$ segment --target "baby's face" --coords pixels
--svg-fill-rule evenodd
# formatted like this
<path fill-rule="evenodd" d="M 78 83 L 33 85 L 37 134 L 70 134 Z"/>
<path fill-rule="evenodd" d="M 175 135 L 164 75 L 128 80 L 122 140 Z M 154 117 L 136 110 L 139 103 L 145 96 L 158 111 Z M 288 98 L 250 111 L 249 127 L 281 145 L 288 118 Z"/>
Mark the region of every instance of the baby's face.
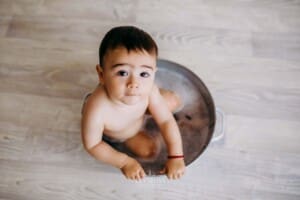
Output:
<path fill-rule="evenodd" d="M 144 99 L 149 97 L 153 87 L 156 69 L 156 56 L 150 54 L 145 51 L 131 51 L 128 53 L 127 49 L 123 47 L 120 47 L 115 49 L 108 52 L 104 57 L 104 69 L 102 75 L 102 82 L 104 85 L 111 100 L 117 103 L 120 103 L 128 105 L 133 105 Z"/>

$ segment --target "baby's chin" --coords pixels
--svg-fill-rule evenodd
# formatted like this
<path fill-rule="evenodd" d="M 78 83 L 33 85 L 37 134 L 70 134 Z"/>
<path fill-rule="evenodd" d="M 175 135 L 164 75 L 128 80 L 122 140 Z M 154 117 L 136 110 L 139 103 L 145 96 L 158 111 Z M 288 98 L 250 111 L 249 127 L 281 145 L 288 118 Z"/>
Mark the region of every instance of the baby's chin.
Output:
<path fill-rule="evenodd" d="M 135 105 L 139 103 L 142 99 L 142 97 L 140 96 L 125 96 L 124 98 L 123 96 L 122 102 L 127 105 Z"/>

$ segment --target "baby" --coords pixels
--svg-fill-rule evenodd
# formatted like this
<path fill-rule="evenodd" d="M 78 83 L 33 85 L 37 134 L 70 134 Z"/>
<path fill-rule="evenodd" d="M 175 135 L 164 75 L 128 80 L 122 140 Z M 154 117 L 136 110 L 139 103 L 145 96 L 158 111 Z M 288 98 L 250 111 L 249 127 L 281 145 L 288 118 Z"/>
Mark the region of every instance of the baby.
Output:
<path fill-rule="evenodd" d="M 127 179 L 139 180 L 145 177 L 145 173 L 141 165 L 133 158 L 116 150 L 106 142 L 109 141 L 124 142 L 125 146 L 133 153 L 138 156 L 144 158 L 152 158 L 157 152 L 157 142 L 151 137 L 141 130 L 144 120 L 145 114 L 151 114 L 158 125 L 167 147 L 168 155 L 168 159 L 162 172 L 166 174 L 169 179 L 178 179 L 185 173 L 185 167 L 181 136 L 176 122 L 172 114 L 177 109 L 181 106 L 181 102 L 178 96 L 174 93 L 170 91 L 158 88 L 154 82 L 155 74 L 157 70 L 156 63 L 158 52 L 157 46 L 151 36 L 142 30 L 131 26 L 124 26 L 111 29 L 103 39 L 99 49 L 99 55 L 100 63 L 96 67 L 99 79 L 99 85 L 87 98 L 82 110 L 82 138 L 85 149 L 95 158 L 120 169 Z"/>

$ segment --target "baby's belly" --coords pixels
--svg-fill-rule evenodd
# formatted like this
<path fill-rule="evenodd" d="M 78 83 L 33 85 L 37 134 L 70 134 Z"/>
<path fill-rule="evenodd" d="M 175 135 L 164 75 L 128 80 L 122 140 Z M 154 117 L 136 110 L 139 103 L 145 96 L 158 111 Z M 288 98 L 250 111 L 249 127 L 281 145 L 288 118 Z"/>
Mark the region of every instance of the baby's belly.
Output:
<path fill-rule="evenodd" d="M 129 125 L 125 127 L 121 127 L 120 129 L 116 130 L 111 130 L 105 129 L 103 134 L 106 136 L 107 136 L 114 141 L 118 141 L 122 142 L 132 137 L 138 133 L 142 126 L 144 121 L 144 117 L 142 117 L 138 120 L 137 120 Z"/>

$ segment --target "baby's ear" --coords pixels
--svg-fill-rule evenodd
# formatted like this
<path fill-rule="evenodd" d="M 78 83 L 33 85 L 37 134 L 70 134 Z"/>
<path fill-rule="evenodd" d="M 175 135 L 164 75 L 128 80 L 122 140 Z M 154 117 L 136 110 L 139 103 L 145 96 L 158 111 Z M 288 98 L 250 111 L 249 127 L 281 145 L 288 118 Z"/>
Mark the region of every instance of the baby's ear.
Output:
<path fill-rule="evenodd" d="M 103 68 L 98 64 L 96 66 L 97 74 L 98 72 L 99 82 L 100 84 L 104 84 L 103 72 Z"/>

